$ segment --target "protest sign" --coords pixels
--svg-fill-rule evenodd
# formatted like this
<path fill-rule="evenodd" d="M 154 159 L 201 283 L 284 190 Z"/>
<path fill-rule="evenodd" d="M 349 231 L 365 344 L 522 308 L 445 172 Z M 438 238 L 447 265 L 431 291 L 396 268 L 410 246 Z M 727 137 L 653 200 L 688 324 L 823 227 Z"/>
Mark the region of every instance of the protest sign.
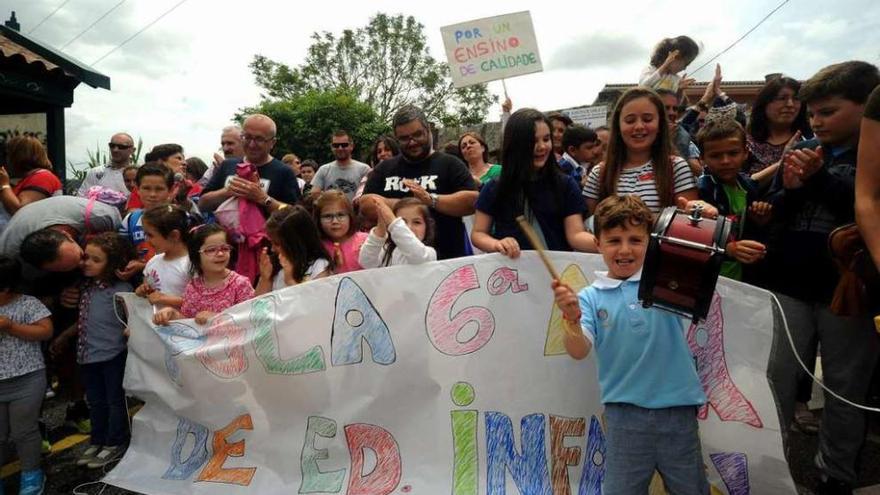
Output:
<path fill-rule="evenodd" d="M 542 71 L 542 65 L 530 13 L 526 11 L 474 20 L 440 28 L 453 81 L 454 87 L 462 87 L 515 76 Z"/>
<path fill-rule="evenodd" d="M 606 125 L 608 108 L 603 104 L 598 106 L 592 106 L 573 108 L 560 111 L 569 116 L 573 122 L 587 127 L 594 128 L 601 126 Z"/>
<path fill-rule="evenodd" d="M 126 456 L 104 480 L 113 485 L 150 494 L 320 493 L 380 495 L 399 493 L 471 495 L 524 494 L 599 494 L 605 471 L 605 447 L 594 355 L 577 362 L 563 350 L 561 314 L 553 303 L 549 277 L 535 252 L 526 252 L 516 261 L 495 254 L 413 266 L 402 266 L 356 272 L 301 284 L 238 304 L 203 328 L 186 319 L 158 328 L 149 323 L 153 311 L 143 299 L 125 294 L 131 333 L 125 387 L 147 403 L 133 419 L 133 439 Z M 796 493 L 783 454 L 776 407 L 765 375 L 775 322 L 768 292 L 723 279 L 708 319 L 698 325 L 682 322 L 710 403 L 698 413 L 706 469 L 716 494 Z M 599 255 L 549 253 L 562 278 L 575 288 L 585 286 L 603 266 Z"/>

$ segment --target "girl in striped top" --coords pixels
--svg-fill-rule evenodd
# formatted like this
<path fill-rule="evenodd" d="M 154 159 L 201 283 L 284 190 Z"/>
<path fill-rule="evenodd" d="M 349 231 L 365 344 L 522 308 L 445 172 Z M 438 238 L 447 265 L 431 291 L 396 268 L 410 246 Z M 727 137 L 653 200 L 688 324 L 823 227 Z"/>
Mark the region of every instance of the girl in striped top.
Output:
<path fill-rule="evenodd" d="M 612 117 L 612 126 L 605 163 L 593 168 L 590 173 L 583 191 L 590 213 L 601 200 L 611 195 L 636 195 L 656 214 L 664 207 L 675 205 L 678 197 L 690 201 L 698 199 L 695 178 L 688 164 L 684 159 L 672 155 L 672 145 L 668 134 L 666 118 L 662 101 L 654 91 L 642 87 L 629 90 L 619 99 Z"/>

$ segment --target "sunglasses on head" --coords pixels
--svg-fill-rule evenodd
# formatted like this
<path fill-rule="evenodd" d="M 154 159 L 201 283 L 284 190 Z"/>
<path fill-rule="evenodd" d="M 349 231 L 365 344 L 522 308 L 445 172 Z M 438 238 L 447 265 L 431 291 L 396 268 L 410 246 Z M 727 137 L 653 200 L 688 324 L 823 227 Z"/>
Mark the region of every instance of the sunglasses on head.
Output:
<path fill-rule="evenodd" d="M 125 150 L 129 149 L 133 147 L 133 145 L 121 144 L 109 142 L 108 145 L 111 150 L 114 149 Z"/>

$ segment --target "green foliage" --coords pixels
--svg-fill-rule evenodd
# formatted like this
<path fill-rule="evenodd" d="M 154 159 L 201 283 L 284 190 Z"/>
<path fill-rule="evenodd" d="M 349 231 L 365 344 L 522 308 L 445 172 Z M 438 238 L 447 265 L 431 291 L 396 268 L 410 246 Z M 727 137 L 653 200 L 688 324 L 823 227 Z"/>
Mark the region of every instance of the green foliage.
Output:
<path fill-rule="evenodd" d="M 414 104 L 423 108 L 430 119 L 444 126 L 474 125 L 483 121 L 488 108 L 498 98 L 489 93 L 485 84 L 455 89 L 450 78 L 448 64 L 436 60 L 430 55 L 423 26 L 412 17 L 394 16 L 380 13 L 371 18 L 367 27 L 344 31 L 338 36 L 328 32 L 314 33 L 304 63 L 295 69 L 257 54 L 250 65 L 258 85 L 265 90 L 264 101 L 285 101 L 315 91 L 341 91 L 353 95 L 373 108 L 383 122 L 389 123 L 395 111 L 405 104 Z"/>
<path fill-rule="evenodd" d="M 350 91 L 311 91 L 279 101 L 265 100 L 255 107 L 243 109 L 235 118 L 241 123 L 245 114 L 260 113 L 267 115 L 275 121 L 278 130 L 277 143 L 272 154 L 279 157 L 292 151 L 302 158 L 311 158 L 317 160 L 319 164 L 334 160 L 330 145 L 332 133 L 340 128 L 348 131 L 356 144 L 355 156 L 365 162 L 374 138 L 389 130 L 370 105 L 359 101 Z"/>

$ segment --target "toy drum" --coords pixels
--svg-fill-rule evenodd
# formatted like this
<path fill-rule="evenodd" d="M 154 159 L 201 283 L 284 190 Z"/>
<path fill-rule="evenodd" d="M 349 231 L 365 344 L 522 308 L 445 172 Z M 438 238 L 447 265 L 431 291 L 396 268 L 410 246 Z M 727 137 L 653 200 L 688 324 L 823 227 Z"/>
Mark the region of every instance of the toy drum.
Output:
<path fill-rule="evenodd" d="M 668 207 L 662 210 L 651 234 L 639 287 L 639 297 L 644 307 L 654 306 L 690 318 L 695 322 L 707 316 L 719 275 L 731 226 L 727 218 L 710 219 L 701 217 L 701 207 L 696 207 L 690 214 L 674 207 Z"/>

